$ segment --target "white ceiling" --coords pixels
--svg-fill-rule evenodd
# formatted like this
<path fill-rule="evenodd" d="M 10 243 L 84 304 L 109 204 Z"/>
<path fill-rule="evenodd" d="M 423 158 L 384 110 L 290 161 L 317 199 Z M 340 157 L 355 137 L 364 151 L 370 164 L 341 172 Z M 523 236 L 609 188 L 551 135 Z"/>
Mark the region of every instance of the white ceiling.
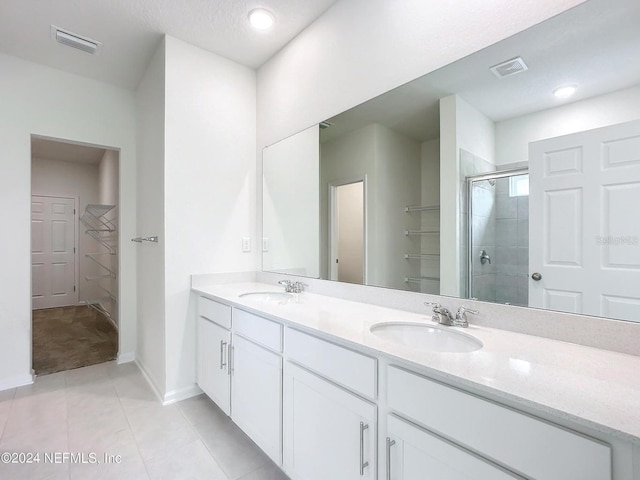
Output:
<path fill-rule="evenodd" d="M 327 141 L 349 131 L 376 122 L 420 141 L 437 138 L 439 134 L 439 98 L 456 93 L 495 122 L 640 84 L 640 0 L 590 0 L 564 13 L 494 45 L 405 85 L 330 119 L 334 126 L 321 132 L 322 141 Z M 529 67 L 528 71 L 498 80 L 490 71 L 489 67 L 521 55 Z M 576 84 L 580 87 L 572 99 L 561 102 L 552 95 L 553 89 L 564 84 Z"/>
<path fill-rule="evenodd" d="M 73 73 L 130 89 L 135 89 L 163 35 L 167 34 L 255 69 L 262 64 L 338 0 L 0 0 L 0 51 L 4 53 Z M 50 24 L 103 43 L 102 53 L 96 56 L 60 45 L 50 38 Z M 274 27 L 266 32 L 255 31 L 248 26 L 247 13 L 255 7 L 264 7 L 273 12 L 276 19 Z"/>

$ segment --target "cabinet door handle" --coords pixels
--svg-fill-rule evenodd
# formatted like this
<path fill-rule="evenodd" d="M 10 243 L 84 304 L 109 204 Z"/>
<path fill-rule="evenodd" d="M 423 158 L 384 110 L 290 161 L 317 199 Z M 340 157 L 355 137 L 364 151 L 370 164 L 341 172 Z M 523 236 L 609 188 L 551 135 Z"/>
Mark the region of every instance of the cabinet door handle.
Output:
<path fill-rule="evenodd" d="M 228 343 L 221 339 L 220 344 L 220 369 L 223 370 L 226 365 L 225 360 L 225 355 L 224 351 L 227 344 Z"/>
<path fill-rule="evenodd" d="M 364 422 L 360 422 L 360 476 L 364 476 L 364 469 L 369 466 L 369 462 L 364 460 L 364 432 L 369 428 L 369 424 L 364 424 Z"/>
<path fill-rule="evenodd" d="M 233 362 L 234 351 L 234 347 L 231 345 L 229 345 L 228 350 L 228 374 L 231 375 L 234 369 Z"/>
<path fill-rule="evenodd" d="M 395 440 L 392 440 L 388 437 L 386 437 L 386 480 L 391 480 L 391 447 L 396 444 Z"/>

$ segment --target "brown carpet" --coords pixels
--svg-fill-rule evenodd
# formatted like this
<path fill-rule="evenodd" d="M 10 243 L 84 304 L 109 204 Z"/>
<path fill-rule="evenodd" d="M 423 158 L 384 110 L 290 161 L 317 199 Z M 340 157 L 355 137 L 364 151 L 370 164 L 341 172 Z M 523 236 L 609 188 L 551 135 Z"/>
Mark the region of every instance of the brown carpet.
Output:
<path fill-rule="evenodd" d="M 87 306 L 72 306 L 38 310 L 33 310 L 33 328 L 32 332 L 33 346 L 33 368 L 38 376 L 105 362 L 116 358 L 118 346 L 118 334 L 112 323 L 102 314 Z"/>

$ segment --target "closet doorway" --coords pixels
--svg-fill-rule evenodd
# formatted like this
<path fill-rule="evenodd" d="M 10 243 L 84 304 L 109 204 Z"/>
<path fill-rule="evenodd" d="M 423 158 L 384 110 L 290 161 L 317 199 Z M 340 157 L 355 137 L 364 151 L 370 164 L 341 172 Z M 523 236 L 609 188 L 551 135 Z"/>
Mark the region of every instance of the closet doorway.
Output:
<path fill-rule="evenodd" d="M 365 250 L 366 246 L 365 225 L 365 179 L 335 184 L 330 184 L 330 209 L 329 234 L 330 264 L 329 268 L 331 279 L 349 283 L 364 284 L 365 278 Z"/>
<path fill-rule="evenodd" d="M 118 248 L 119 151 L 107 148 L 32 135 L 31 144 L 31 170 L 32 206 L 31 210 L 32 288 L 32 367 L 38 376 L 100 363 L 115 359 L 118 352 Z"/>

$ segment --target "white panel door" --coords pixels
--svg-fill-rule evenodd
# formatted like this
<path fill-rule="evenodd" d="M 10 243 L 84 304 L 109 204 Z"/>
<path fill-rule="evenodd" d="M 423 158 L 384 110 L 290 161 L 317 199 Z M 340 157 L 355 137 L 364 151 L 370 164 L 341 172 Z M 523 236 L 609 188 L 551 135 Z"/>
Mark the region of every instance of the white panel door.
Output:
<path fill-rule="evenodd" d="M 388 423 L 388 434 L 386 438 L 386 467 L 387 471 L 386 480 L 412 480 L 435 479 L 458 480 L 510 480 L 523 478 L 502 469 L 459 447 L 436 436 L 429 432 L 391 415 L 387 417 Z"/>
<path fill-rule="evenodd" d="M 284 471 L 293 480 L 370 480 L 376 478 L 376 406 L 288 362 L 285 367 L 284 412 Z"/>
<path fill-rule="evenodd" d="M 32 309 L 39 309 L 57 307 L 77 304 L 78 296 L 75 286 L 75 275 L 76 271 L 75 260 L 75 199 L 33 195 L 32 200 Z"/>
<path fill-rule="evenodd" d="M 640 321 L 640 216 L 637 210 L 640 205 L 640 120 L 531 143 L 529 147 L 530 165 L 530 229 L 529 300 L 531 306 L 563 311 Z M 533 273 L 541 273 L 541 279 L 537 281 L 532 278 Z"/>
<path fill-rule="evenodd" d="M 232 377 L 232 420 L 278 465 L 282 465 L 282 436 L 281 432 L 282 418 L 282 358 L 278 355 L 267 350 L 239 336 L 234 333 L 231 359 Z"/>

